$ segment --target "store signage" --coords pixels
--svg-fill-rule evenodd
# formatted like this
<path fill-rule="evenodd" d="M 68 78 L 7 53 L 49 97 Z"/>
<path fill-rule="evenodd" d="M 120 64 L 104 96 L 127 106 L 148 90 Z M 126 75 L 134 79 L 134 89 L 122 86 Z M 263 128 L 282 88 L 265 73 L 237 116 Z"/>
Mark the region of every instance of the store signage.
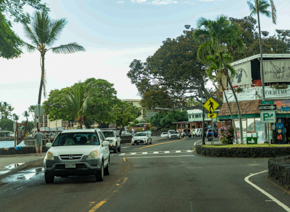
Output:
<path fill-rule="evenodd" d="M 260 116 L 261 122 L 266 123 L 276 123 L 276 111 L 269 110 L 271 111 L 262 111 L 260 112 Z"/>
<path fill-rule="evenodd" d="M 257 137 L 247 137 L 247 144 L 257 144 Z"/>
<path fill-rule="evenodd" d="M 273 104 L 269 105 L 271 104 L 267 105 L 259 105 L 258 109 L 261 110 L 276 110 L 277 106 L 276 108 L 276 105 L 271 105 Z"/>
<path fill-rule="evenodd" d="M 274 101 L 263 101 L 260 103 L 264 105 L 269 104 L 274 104 Z"/>

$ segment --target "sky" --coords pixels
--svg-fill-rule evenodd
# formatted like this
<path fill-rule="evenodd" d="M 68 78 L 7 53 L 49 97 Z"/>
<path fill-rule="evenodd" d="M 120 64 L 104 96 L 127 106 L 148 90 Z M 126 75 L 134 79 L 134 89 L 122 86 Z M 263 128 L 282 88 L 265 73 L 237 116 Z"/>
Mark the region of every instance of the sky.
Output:
<path fill-rule="evenodd" d="M 198 18 L 203 17 L 209 19 L 215 19 L 219 15 L 223 14 L 230 17 L 241 18 L 249 15 L 249 10 L 246 0 L 56 0 L 41 0 L 47 3 L 51 11 L 49 14 L 52 19 L 66 18 L 67 24 L 54 46 L 75 42 L 85 47 L 86 51 L 63 55 L 50 52 L 46 54 L 45 61 L 46 77 L 47 81 L 46 88 L 48 95 L 51 90 L 72 86 L 75 82 L 84 81 L 88 78 L 104 79 L 113 84 L 117 92 L 117 97 L 121 99 L 141 99 L 136 88 L 127 76 L 130 63 L 135 59 L 145 61 L 147 57 L 153 55 L 167 38 L 175 38 L 182 34 L 185 25 L 190 25 L 195 29 Z M 37 105 L 41 73 L 39 52 L 29 53 L 25 51 L 19 58 L 7 60 L 0 57 L 0 68 L 1 72 L 0 83 L 0 101 L 6 102 L 14 107 L 14 113 L 20 116 L 20 121 L 25 120 L 22 114 L 31 105 Z M 274 0 L 277 11 L 277 25 L 272 24 L 271 19 L 261 16 L 261 24 L 262 30 L 270 31 L 271 36 L 278 29 L 290 29 L 289 14 L 290 0 Z M 13 29 L 21 39 L 29 43 L 31 42 L 26 38 L 21 24 L 14 24 Z M 35 11 L 30 8 L 26 8 L 31 15 Z M 48 99 L 47 98 L 42 97 L 42 102 Z"/>

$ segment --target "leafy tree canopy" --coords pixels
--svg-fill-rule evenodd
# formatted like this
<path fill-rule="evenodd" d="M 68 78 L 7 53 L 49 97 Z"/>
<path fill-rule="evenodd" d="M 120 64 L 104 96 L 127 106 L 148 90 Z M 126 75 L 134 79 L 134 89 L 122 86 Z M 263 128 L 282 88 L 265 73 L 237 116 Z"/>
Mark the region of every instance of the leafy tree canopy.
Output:
<path fill-rule="evenodd" d="M 178 110 L 173 110 L 175 111 L 166 112 L 168 113 L 162 112 L 157 113 L 152 117 L 150 119 L 150 124 L 155 127 L 160 128 L 168 127 L 169 128 L 172 124 L 172 122 L 185 121 L 189 120 L 188 119 L 188 116 L 187 111 L 182 111 L 182 112 Z"/>
<path fill-rule="evenodd" d="M 196 98 L 202 94 L 210 96 L 209 90 L 204 87 L 207 82 L 204 65 L 197 60 L 197 51 L 200 44 L 192 35 L 192 30 L 187 31 L 185 30 L 183 35 L 180 36 L 175 39 L 168 38 L 158 50 L 153 55 L 148 57 L 145 62 L 135 59 L 130 65 L 130 70 L 127 75 L 130 78 L 132 83 L 136 85 L 140 94 L 143 98 L 141 104 L 149 109 L 157 106 L 162 107 L 174 107 L 177 103 L 182 105 L 186 103 L 186 97 L 193 96 Z"/>
<path fill-rule="evenodd" d="M 113 114 L 117 127 L 121 127 L 120 131 L 120 135 L 125 126 L 127 126 L 130 122 L 134 121 L 135 123 L 135 119 L 141 115 L 141 112 L 139 108 L 135 106 L 131 103 L 119 100 L 120 99 L 117 99 L 114 104 L 113 109 Z"/>
<path fill-rule="evenodd" d="M 22 52 L 20 47 L 23 43 L 22 41 L 16 34 L 12 29 L 12 24 L 10 20 L 12 17 L 14 22 L 20 22 L 20 21 L 28 23 L 30 22 L 30 17 L 29 13 L 25 13 L 23 10 L 24 6 L 30 6 L 36 10 L 49 11 L 49 9 L 45 4 L 41 4 L 39 0 L 0 0 L 0 56 L 7 59 L 11 59 L 19 56 Z M 5 15 L 8 16 L 9 17 L 5 17 Z"/>
<path fill-rule="evenodd" d="M 116 99 L 116 91 L 113 87 L 113 85 L 105 80 L 101 79 L 91 78 L 82 83 L 84 87 L 87 92 L 94 88 L 97 94 L 91 99 L 87 103 L 87 109 L 84 115 L 84 123 L 87 128 L 89 128 L 93 121 L 106 123 L 110 123 L 114 121 L 114 117 L 112 113 L 112 107 L 113 103 Z M 76 116 L 69 108 L 68 102 L 66 101 L 64 96 L 70 92 L 72 92 L 77 87 L 78 83 L 77 83 L 70 87 L 64 88 L 60 90 L 57 89 L 50 92 L 49 97 L 43 104 L 44 109 L 50 120 L 55 120 L 60 119 L 69 121 L 74 120 Z M 84 98 L 87 97 L 85 93 Z"/>

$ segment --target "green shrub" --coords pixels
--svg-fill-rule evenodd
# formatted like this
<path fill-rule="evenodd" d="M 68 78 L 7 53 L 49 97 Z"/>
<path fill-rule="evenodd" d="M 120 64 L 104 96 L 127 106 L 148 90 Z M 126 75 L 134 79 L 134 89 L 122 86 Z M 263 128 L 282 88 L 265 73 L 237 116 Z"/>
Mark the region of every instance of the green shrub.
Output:
<path fill-rule="evenodd" d="M 218 135 L 220 139 L 221 142 L 227 144 L 229 144 L 233 142 L 234 136 L 234 130 L 232 126 L 228 127 L 230 128 L 224 127 L 219 128 Z"/>

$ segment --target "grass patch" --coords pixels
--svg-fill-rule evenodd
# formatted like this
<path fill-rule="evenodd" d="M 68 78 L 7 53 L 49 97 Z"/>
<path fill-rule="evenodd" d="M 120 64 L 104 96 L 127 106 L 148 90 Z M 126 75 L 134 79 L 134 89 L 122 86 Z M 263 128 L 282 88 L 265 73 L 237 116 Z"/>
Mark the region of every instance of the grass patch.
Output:
<path fill-rule="evenodd" d="M 266 144 L 253 144 L 249 145 L 245 144 L 235 144 L 231 145 L 203 145 L 203 147 L 221 148 L 254 148 L 261 147 L 265 148 L 274 147 L 290 147 L 290 144 L 270 144 L 272 145 Z"/>

